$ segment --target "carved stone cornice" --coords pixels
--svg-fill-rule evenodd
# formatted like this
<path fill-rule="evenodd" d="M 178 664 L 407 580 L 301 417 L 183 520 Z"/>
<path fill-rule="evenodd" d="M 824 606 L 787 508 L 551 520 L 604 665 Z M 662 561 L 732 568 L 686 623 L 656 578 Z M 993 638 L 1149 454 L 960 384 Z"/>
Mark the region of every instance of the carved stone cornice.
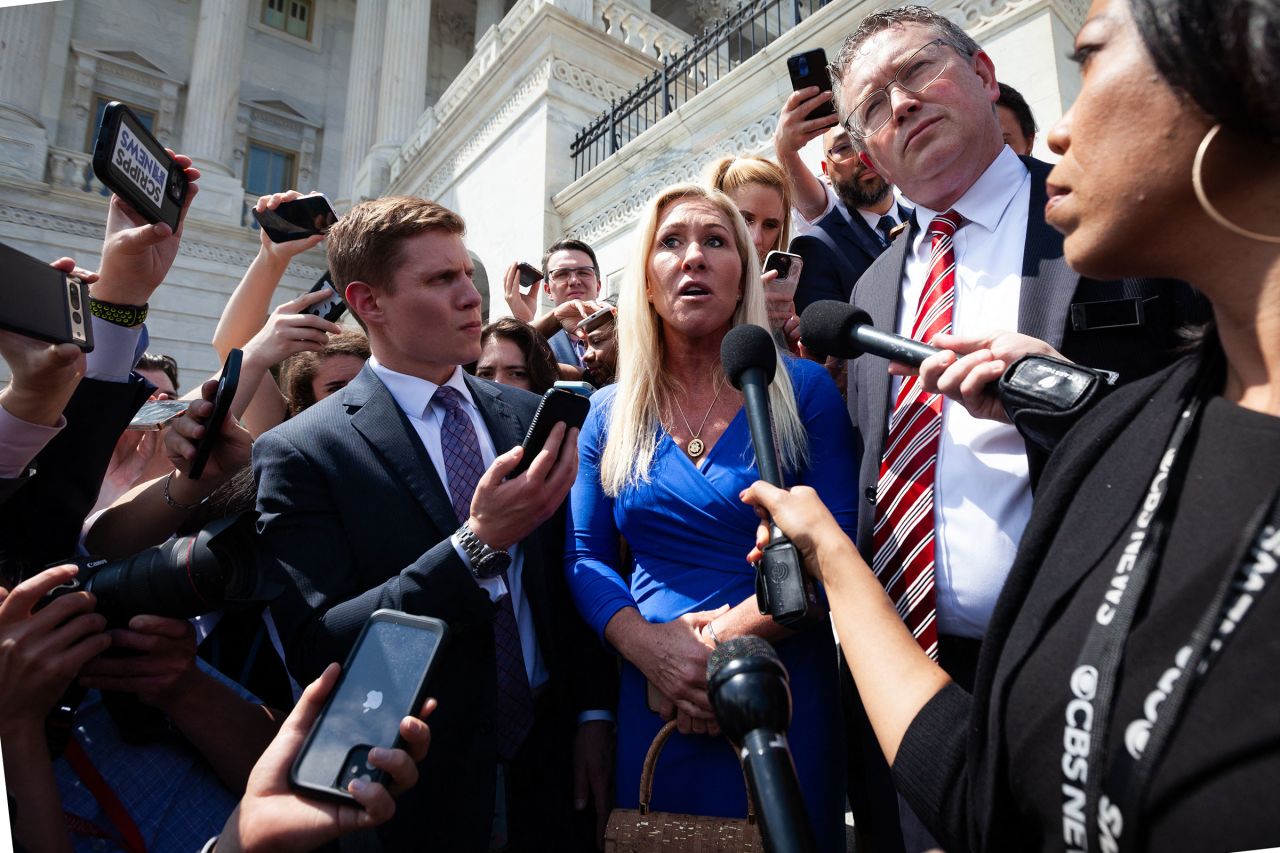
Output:
<path fill-rule="evenodd" d="M 1084 22 L 1089 5 L 1088 0 L 943 0 L 932 5 L 934 11 L 947 17 L 962 27 L 972 36 L 979 38 L 990 31 L 1000 27 L 1034 6 L 1049 5 L 1054 9 L 1072 31 L 1079 28 Z"/>
<path fill-rule="evenodd" d="M 39 229 L 48 233 L 101 239 L 104 225 L 102 219 L 84 219 L 8 204 L 0 204 L 0 221 Z M 226 264 L 241 270 L 246 269 L 256 256 L 256 250 L 244 250 L 193 239 L 188 234 L 179 245 L 179 255 Z M 323 273 L 323 269 L 293 261 L 288 267 L 287 274 L 314 279 Z"/>
<path fill-rule="evenodd" d="M 771 114 L 745 127 L 716 144 L 705 149 L 674 167 L 634 176 L 627 182 L 632 189 L 628 195 L 606 208 L 571 231 L 572 236 L 589 244 L 600 241 L 622 228 L 631 226 L 645 206 L 660 190 L 672 184 L 697 181 L 709 163 L 726 154 L 760 151 L 770 147 L 778 116 Z"/>

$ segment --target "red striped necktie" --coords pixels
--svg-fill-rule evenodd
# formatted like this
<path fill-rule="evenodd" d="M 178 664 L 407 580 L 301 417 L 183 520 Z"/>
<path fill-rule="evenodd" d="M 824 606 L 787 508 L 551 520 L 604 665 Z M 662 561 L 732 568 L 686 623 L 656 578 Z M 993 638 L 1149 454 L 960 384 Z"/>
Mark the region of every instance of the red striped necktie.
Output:
<path fill-rule="evenodd" d="M 922 390 L 918 375 L 902 380 L 891 417 L 877 487 L 873 569 L 916 640 L 930 657 L 937 660 L 936 599 L 934 589 L 935 547 L 934 492 L 937 459 L 942 425 L 942 397 Z M 955 211 L 947 211 L 930 222 L 931 253 L 927 276 L 911 333 L 913 339 L 927 342 L 937 334 L 952 331 L 956 259 L 952 241 L 963 220 Z"/>

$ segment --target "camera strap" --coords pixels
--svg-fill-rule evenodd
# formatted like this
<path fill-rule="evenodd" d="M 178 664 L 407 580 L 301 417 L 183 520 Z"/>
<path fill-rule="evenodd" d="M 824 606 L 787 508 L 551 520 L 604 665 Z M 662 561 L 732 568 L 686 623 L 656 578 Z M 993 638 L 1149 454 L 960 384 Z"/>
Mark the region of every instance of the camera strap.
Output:
<path fill-rule="evenodd" d="M 1136 612 L 1146 600 L 1172 525 L 1172 518 L 1185 477 L 1190 453 L 1189 439 L 1197 428 L 1208 392 L 1208 376 L 1214 372 L 1202 366 L 1145 496 L 1123 540 L 1124 547 L 1069 678 L 1063 739 L 1062 830 L 1068 849 L 1107 853 L 1135 847 L 1138 839 L 1140 799 L 1196 681 L 1200 679 L 1275 573 L 1280 551 L 1280 490 L 1253 516 L 1220 587 L 1190 636 L 1174 655 L 1174 666 L 1164 672 L 1143 704 L 1143 717 L 1125 726 L 1125 749 L 1115 756 L 1104 786 L 1103 770 L 1120 666 Z"/>
<path fill-rule="evenodd" d="M 95 823 L 72 813 L 64 811 L 69 829 L 78 834 L 109 839 L 120 843 L 128 853 L 146 853 L 147 848 L 141 832 L 122 802 L 95 766 L 77 739 L 73 736 L 66 745 L 63 756 L 92 795 L 118 834 L 118 838 L 111 838 Z"/>

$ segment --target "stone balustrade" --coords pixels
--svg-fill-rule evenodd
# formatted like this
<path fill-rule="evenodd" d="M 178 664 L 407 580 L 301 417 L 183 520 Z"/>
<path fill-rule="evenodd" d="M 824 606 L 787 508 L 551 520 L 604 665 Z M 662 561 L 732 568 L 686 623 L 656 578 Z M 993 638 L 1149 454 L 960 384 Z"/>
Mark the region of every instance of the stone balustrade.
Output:
<path fill-rule="evenodd" d="M 656 59 L 662 59 L 678 51 L 693 38 L 690 34 L 651 12 L 640 8 L 624 0 L 596 0 L 596 15 L 607 35 Z"/>
<path fill-rule="evenodd" d="M 110 194 L 93 172 L 91 154 L 81 151 L 50 146 L 48 151 L 47 164 L 48 183 L 57 187 L 104 195 Z"/>

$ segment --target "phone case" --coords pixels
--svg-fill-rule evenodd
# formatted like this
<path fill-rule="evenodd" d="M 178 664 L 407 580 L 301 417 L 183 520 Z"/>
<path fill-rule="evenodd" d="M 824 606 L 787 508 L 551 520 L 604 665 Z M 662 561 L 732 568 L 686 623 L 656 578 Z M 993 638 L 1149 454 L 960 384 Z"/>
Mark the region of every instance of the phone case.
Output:
<path fill-rule="evenodd" d="M 178 229 L 188 190 L 188 183 L 185 173 L 126 105 L 114 101 L 106 105 L 96 138 L 92 161 L 94 173 L 102 183 L 151 223 L 167 223 L 174 231 Z"/>
<path fill-rule="evenodd" d="M 338 219 L 327 197 L 321 194 L 301 197 L 278 205 L 274 210 L 253 211 L 254 218 L 272 242 L 278 243 L 294 241 L 325 233 Z"/>
<path fill-rule="evenodd" d="M 335 322 L 348 310 L 345 301 L 332 282 L 330 272 L 326 271 L 309 292 L 313 293 L 325 287 L 331 288 L 334 292 L 331 298 L 303 310 L 302 313 L 321 317 L 329 322 Z"/>
<path fill-rule="evenodd" d="M 793 90 L 798 90 L 817 85 L 822 91 L 830 91 L 832 87 L 825 50 L 819 48 L 788 57 L 787 63 Z M 832 101 L 828 101 L 811 111 L 806 117 L 806 121 L 835 114 L 835 108 Z"/>
<path fill-rule="evenodd" d="M 187 478 L 194 480 L 200 479 L 214 443 L 220 434 L 222 424 L 231 408 L 238 386 L 243 351 L 234 348 L 229 351 L 220 379 L 214 402 L 214 410 L 205 423 L 205 430 L 198 445 Z"/>
<path fill-rule="evenodd" d="M 437 634 L 438 638 L 433 655 L 421 671 L 414 697 L 408 708 L 397 709 L 399 715 L 396 720 L 416 712 L 425 700 L 430 678 L 449 638 L 448 626 L 443 620 L 386 609 L 381 609 L 374 612 L 365 623 L 343 666 L 342 672 L 290 768 L 289 779 L 291 785 L 297 790 L 323 798 L 351 803 L 354 799 L 345 789 L 346 783 L 357 776 L 367 775 L 374 781 L 382 781 L 383 773 L 363 763 L 371 746 L 389 746 L 394 749 L 404 744 L 397 732 L 391 744 L 351 744 L 333 786 L 315 785 L 303 778 L 304 763 L 315 747 L 317 739 L 328 732 L 329 720 L 340 697 L 346 697 L 347 680 L 363 644 L 375 622 L 384 621 L 421 628 Z"/>
<path fill-rule="evenodd" d="M 94 350 L 92 324 L 89 313 L 89 289 L 78 278 L 64 274 L 39 260 L 4 244 L 0 244 L 0 266 L 6 273 L 0 280 L 0 328 L 50 343 L 72 343 L 85 352 Z"/>
<path fill-rule="evenodd" d="M 541 450 L 555 424 L 562 421 L 570 428 L 580 428 L 584 422 L 590 407 L 590 400 L 582 395 L 562 389 L 553 388 L 545 393 L 534 416 L 522 445 L 525 449 L 524 455 L 509 476 L 514 477 L 526 470 Z"/>

